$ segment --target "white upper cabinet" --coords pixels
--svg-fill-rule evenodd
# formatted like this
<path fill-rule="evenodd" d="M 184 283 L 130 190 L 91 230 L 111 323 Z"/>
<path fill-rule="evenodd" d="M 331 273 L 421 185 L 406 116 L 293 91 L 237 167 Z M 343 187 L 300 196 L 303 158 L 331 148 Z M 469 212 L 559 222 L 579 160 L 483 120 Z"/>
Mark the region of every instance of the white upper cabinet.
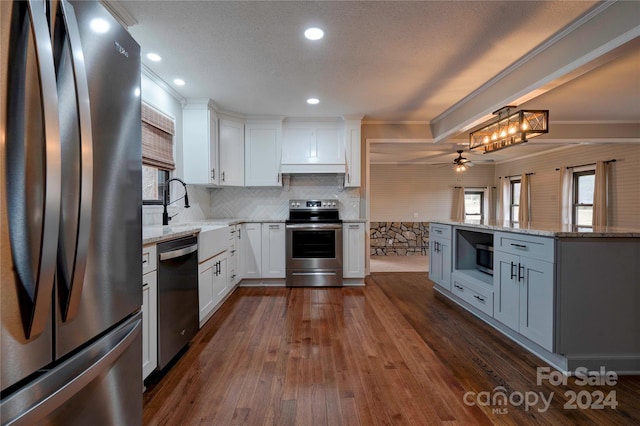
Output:
<path fill-rule="evenodd" d="M 218 131 L 217 127 L 218 119 L 212 102 L 208 100 L 190 100 L 183 108 L 183 176 L 186 183 L 190 184 L 219 185 L 218 151 Z"/>
<path fill-rule="evenodd" d="M 226 186 L 244 186 L 245 182 L 244 169 L 245 163 L 244 134 L 245 130 L 243 121 L 236 119 L 221 117 L 219 123 L 219 144 L 220 162 L 219 167 L 220 171 L 219 176 L 219 185 Z"/>
<path fill-rule="evenodd" d="M 345 173 L 345 159 L 344 140 L 342 136 L 343 126 L 338 120 L 324 121 L 305 121 L 285 120 L 283 127 L 282 158 L 282 173 Z"/>
<path fill-rule="evenodd" d="M 245 123 L 245 186 L 282 186 L 282 182 L 280 172 L 280 165 L 282 138 L 282 120 L 247 120 Z"/>
<path fill-rule="evenodd" d="M 361 184 L 361 119 L 345 119 L 344 127 L 345 147 L 345 178 L 344 187 L 359 187 Z"/>

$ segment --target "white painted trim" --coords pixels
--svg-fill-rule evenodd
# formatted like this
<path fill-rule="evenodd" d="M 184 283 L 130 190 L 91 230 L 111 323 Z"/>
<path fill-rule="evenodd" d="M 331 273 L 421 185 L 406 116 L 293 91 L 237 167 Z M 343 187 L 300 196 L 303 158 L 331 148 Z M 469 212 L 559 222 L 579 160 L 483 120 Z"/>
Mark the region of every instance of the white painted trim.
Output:
<path fill-rule="evenodd" d="M 123 27 L 128 28 L 135 25 L 139 23 L 135 17 L 117 0 L 100 0 L 100 2 L 112 15 Z"/>
<path fill-rule="evenodd" d="M 375 120 L 364 120 L 363 119 L 362 124 L 408 124 L 431 125 L 431 121 L 422 121 L 418 120 L 414 121 L 410 120 L 406 121 L 395 121 Z"/>
<path fill-rule="evenodd" d="M 156 84 L 166 92 L 173 97 L 182 105 L 186 104 L 186 99 L 181 95 L 172 87 L 145 65 L 141 63 L 141 73 L 152 81 Z"/>
<path fill-rule="evenodd" d="M 425 143 L 434 143 L 434 139 L 407 139 L 393 138 L 389 139 L 385 138 L 381 139 L 376 139 L 368 138 L 365 140 L 369 143 Z"/>
<path fill-rule="evenodd" d="M 640 124 L 640 121 L 636 120 L 594 120 L 572 121 L 568 120 L 564 121 L 560 120 L 555 121 L 553 120 L 549 120 L 549 124 L 561 124 L 580 125 L 603 124 Z"/>

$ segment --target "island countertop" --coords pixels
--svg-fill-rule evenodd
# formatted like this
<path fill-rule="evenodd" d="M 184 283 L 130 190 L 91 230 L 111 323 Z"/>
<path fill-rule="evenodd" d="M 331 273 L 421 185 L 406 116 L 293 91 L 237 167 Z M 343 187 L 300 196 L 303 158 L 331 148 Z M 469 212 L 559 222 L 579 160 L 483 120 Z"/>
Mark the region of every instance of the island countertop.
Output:
<path fill-rule="evenodd" d="M 430 222 L 462 227 L 467 227 L 490 230 L 560 238 L 640 238 L 640 229 L 617 227 L 595 227 L 591 228 L 579 227 L 569 224 L 563 224 L 547 222 L 529 222 L 525 224 L 515 223 L 507 221 L 487 221 L 481 222 L 476 220 L 458 221 L 444 219 L 446 220 L 431 220 Z"/>

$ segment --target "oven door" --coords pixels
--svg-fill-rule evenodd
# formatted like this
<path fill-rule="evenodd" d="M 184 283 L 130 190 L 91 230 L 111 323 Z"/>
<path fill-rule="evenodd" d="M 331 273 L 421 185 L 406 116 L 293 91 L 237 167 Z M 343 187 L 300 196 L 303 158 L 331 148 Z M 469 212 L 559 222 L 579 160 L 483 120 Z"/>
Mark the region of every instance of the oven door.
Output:
<path fill-rule="evenodd" d="M 287 261 L 286 265 L 287 269 L 342 269 L 342 225 L 334 223 L 295 223 L 297 224 L 286 224 L 286 251 Z"/>

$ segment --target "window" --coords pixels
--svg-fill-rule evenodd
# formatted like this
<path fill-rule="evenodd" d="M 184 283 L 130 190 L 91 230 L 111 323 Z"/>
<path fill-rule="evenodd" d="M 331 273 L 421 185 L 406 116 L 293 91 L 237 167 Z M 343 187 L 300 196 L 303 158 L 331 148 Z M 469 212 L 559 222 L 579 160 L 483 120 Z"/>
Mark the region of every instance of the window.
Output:
<path fill-rule="evenodd" d="M 143 164 L 142 168 L 143 178 L 143 200 L 144 204 L 161 204 L 163 200 L 164 183 L 170 178 L 170 172 L 171 171 Z M 169 186 L 167 190 L 168 199 L 170 199 Z"/>
<path fill-rule="evenodd" d="M 143 165 L 142 176 L 142 186 L 143 204 L 162 204 L 163 198 L 164 183 L 170 178 L 171 172 L 175 167 L 173 157 L 173 148 L 174 122 L 172 118 L 142 102 L 142 161 Z"/>
<path fill-rule="evenodd" d="M 521 179 L 513 179 L 510 183 L 510 221 L 516 223 L 519 221 L 519 205 L 520 197 Z"/>
<path fill-rule="evenodd" d="M 465 190 L 465 220 L 472 220 L 481 222 L 484 217 L 484 191 L 474 190 Z"/>
<path fill-rule="evenodd" d="M 577 171 L 573 173 L 573 209 L 572 222 L 579 227 L 591 228 L 593 223 L 593 204 L 594 196 L 595 170 L 587 170 L 585 171 Z"/>

